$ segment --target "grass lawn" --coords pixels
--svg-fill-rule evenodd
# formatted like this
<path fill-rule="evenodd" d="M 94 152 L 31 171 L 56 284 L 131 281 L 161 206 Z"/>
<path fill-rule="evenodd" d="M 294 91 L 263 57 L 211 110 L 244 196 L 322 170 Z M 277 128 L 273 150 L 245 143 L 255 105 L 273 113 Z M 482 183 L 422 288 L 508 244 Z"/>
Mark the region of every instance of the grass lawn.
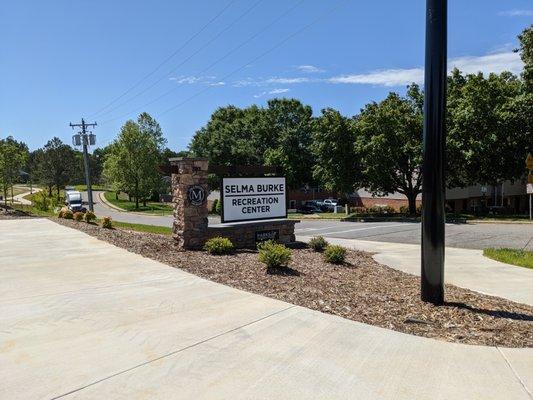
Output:
<path fill-rule="evenodd" d="M 311 214 L 293 213 L 289 213 L 287 217 L 289 219 L 295 219 L 302 220 L 300 219 L 311 220 L 339 220 L 351 215 L 347 215 L 344 213 L 321 213 Z"/>
<path fill-rule="evenodd" d="M 483 254 L 487 257 L 505 263 L 533 269 L 533 251 L 521 250 L 505 248 L 496 249 L 494 248 L 489 248 L 484 250 Z"/>
<path fill-rule="evenodd" d="M 93 191 L 104 191 L 107 189 L 102 185 L 96 184 L 92 184 L 91 187 Z M 84 184 L 74 185 L 76 191 L 85 191 L 87 190 L 87 186 Z"/>
<path fill-rule="evenodd" d="M 29 186 L 22 186 L 17 185 L 13 186 L 13 196 L 17 196 L 18 195 L 27 192 L 31 191 L 30 190 Z M 3 190 L 0 190 L 0 195 L 2 195 L 4 199 L 6 197 L 11 198 L 11 189 L 8 189 L 7 197 L 3 192 Z"/>
<path fill-rule="evenodd" d="M 151 225 L 139 224 L 129 223 L 117 221 L 112 221 L 114 227 L 122 228 L 134 231 L 150 233 L 162 234 L 171 235 L 172 233 L 172 228 L 168 227 Z M 97 221 L 100 225 L 101 221 L 102 220 L 98 219 Z"/>
<path fill-rule="evenodd" d="M 140 202 L 138 210 L 135 207 L 135 202 L 127 200 L 127 196 L 119 195 L 119 199 L 117 201 L 115 192 L 105 192 L 104 195 L 105 199 L 113 205 L 126 211 L 144 212 L 145 213 L 159 215 L 168 215 L 172 214 L 173 210 L 171 206 L 167 204 L 156 202 L 147 202 L 145 208 Z"/>

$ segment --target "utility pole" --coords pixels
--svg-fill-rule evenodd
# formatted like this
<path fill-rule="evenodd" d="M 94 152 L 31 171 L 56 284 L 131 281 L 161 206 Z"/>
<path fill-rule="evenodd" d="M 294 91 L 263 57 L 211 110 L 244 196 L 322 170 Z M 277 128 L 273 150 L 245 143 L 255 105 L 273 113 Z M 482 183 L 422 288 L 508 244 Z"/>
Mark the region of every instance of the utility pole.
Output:
<path fill-rule="evenodd" d="M 444 174 L 445 154 L 445 115 L 446 93 L 447 63 L 447 0 L 427 0 L 426 7 L 426 32 L 424 106 L 424 149 L 422 173 L 423 182 L 422 187 L 421 284 L 421 300 L 441 306 L 444 302 L 444 255 L 445 245 L 444 241 L 445 221 L 445 178 Z"/>
<path fill-rule="evenodd" d="M 95 145 L 95 137 L 92 133 L 87 131 L 87 127 L 93 127 L 97 126 L 97 122 L 91 123 L 86 123 L 82 117 L 81 124 L 74 124 L 70 123 L 70 125 L 73 129 L 76 127 L 81 127 L 81 132 L 73 136 L 73 141 L 74 145 L 82 145 L 83 149 L 83 153 L 85 174 L 85 179 L 87 188 L 88 196 L 89 209 L 92 213 L 94 211 L 92 191 L 90 176 L 90 166 L 88 152 L 88 145 Z"/>

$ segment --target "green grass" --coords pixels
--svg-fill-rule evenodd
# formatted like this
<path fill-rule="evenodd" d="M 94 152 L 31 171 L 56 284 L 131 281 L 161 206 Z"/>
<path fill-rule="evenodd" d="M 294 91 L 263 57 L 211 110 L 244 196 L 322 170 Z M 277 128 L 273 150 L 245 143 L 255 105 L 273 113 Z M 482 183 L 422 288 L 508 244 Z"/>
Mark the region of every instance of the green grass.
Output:
<path fill-rule="evenodd" d="M 533 269 L 533 251 L 521 250 L 505 248 L 488 248 L 483 251 L 483 253 L 486 257 L 505 263 Z"/>
<path fill-rule="evenodd" d="M 112 221 L 114 227 L 127 229 L 135 231 L 142 232 L 159 234 L 172 235 L 172 228 L 168 227 L 151 225 L 139 224 L 129 223 L 117 221 Z M 99 219 L 96 221 L 101 225 L 101 220 Z"/>
<path fill-rule="evenodd" d="M 336 214 L 334 213 L 321 213 L 311 214 L 293 213 L 289 213 L 287 217 L 289 219 L 294 219 L 325 220 L 339 220 L 347 217 L 347 215 L 343 212 L 341 212 Z"/>
<path fill-rule="evenodd" d="M 91 187 L 93 191 L 104 191 L 107 189 L 102 185 L 96 184 L 92 184 Z M 87 186 L 84 184 L 74 185 L 76 191 L 85 191 L 87 190 Z"/>
<path fill-rule="evenodd" d="M 171 206 L 167 204 L 156 202 L 147 202 L 145 207 L 141 202 L 138 209 L 135 208 L 135 201 L 130 201 L 122 194 L 117 201 L 115 192 L 105 192 L 104 196 L 107 201 L 117 207 L 126 211 L 143 212 L 148 214 L 161 215 L 168 215 L 172 214 L 173 210 Z"/>

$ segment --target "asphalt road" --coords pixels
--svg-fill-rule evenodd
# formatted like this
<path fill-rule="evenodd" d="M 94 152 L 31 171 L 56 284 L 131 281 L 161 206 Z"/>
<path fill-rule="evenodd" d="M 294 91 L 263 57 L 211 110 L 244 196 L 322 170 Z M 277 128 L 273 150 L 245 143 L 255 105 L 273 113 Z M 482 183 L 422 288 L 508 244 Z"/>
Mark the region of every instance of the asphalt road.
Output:
<path fill-rule="evenodd" d="M 313 236 L 319 235 L 327 237 L 375 241 L 420 244 L 420 223 L 394 222 L 349 222 L 318 220 L 304 220 L 296 225 L 296 235 Z M 446 246 L 475 249 L 483 249 L 489 247 L 504 247 L 533 250 L 533 224 L 494 224 L 446 224 Z M 146 224 L 162 226 L 172 226 L 173 216 L 154 216 L 143 214 L 120 212 L 115 210 L 100 202 L 97 193 L 95 193 L 95 213 L 99 216 L 110 216 L 115 220 L 125 222 Z M 209 224 L 219 223 L 218 217 L 209 217 Z"/>

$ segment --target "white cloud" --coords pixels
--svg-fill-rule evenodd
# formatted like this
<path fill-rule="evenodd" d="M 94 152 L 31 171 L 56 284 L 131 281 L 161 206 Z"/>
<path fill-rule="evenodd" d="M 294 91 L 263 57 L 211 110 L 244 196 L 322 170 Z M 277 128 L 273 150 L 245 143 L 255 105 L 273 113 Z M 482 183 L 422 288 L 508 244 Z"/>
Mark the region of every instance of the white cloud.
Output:
<path fill-rule="evenodd" d="M 473 73 L 482 72 L 487 74 L 492 72 L 495 73 L 500 73 L 504 71 L 509 71 L 515 74 L 519 74 L 523 68 L 523 64 L 519 54 L 511 51 L 510 51 L 481 56 L 461 57 L 449 60 L 448 65 L 450 70 L 456 67 L 464 73 Z"/>
<path fill-rule="evenodd" d="M 527 10 L 513 9 L 515 10 L 510 10 L 499 12 L 498 15 L 503 16 L 511 17 L 520 16 L 533 16 L 533 10 Z"/>
<path fill-rule="evenodd" d="M 305 77 L 289 78 L 285 78 L 273 77 L 275 78 L 270 78 L 265 81 L 265 83 L 270 84 L 292 84 L 305 83 L 310 81 L 310 79 Z"/>
<path fill-rule="evenodd" d="M 423 82 L 424 76 L 424 70 L 421 68 L 414 68 L 412 69 L 392 69 L 376 71 L 364 74 L 360 74 L 342 75 L 330 78 L 328 81 L 331 83 L 360 84 L 367 84 L 390 87 L 395 86 L 401 86 L 409 84 L 413 82 L 419 83 Z"/>
<path fill-rule="evenodd" d="M 305 73 L 318 73 L 325 72 L 325 70 L 315 66 L 311 65 L 302 65 L 295 67 L 299 70 Z"/>
<path fill-rule="evenodd" d="M 212 85 L 216 86 L 225 83 L 223 82 L 215 82 L 216 76 L 179 76 L 177 77 L 170 77 L 169 80 L 173 81 L 177 84 L 201 84 Z"/>
<path fill-rule="evenodd" d="M 253 97 L 255 98 L 259 98 L 266 95 L 272 95 L 286 93 L 290 91 L 290 89 L 286 88 L 279 88 L 268 91 L 265 91 L 254 95 Z"/>
<path fill-rule="evenodd" d="M 268 92 L 268 94 L 280 94 L 285 93 L 290 91 L 290 89 L 286 88 L 281 88 L 279 89 L 274 89 Z"/>
<path fill-rule="evenodd" d="M 222 81 L 217 81 L 219 82 L 214 82 L 209 85 L 211 86 L 222 86 L 226 85 L 226 83 Z"/>
<path fill-rule="evenodd" d="M 480 56 L 470 56 L 454 58 L 448 61 L 448 69 L 450 72 L 453 68 L 457 68 L 462 72 L 468 74 L 482 72 L 486 74 L 491 73 L 500 73 L 504 71 L 509 71 L 515 74 L 520 73 L 523 68 L 523 64 L 518 54 L 511 51 L 497 53 Z M 363 74 L 352 74 L 336 76 L 328 79 L 327 82 L 338 84 L 366 84 L 389 87 L 400 86 L 404 86 L 413 83 L 423 84 L 424 78 L 424 69 L 420 67 L 416 68 L 404 69 L 390 69 L 374 71 Z"/>

